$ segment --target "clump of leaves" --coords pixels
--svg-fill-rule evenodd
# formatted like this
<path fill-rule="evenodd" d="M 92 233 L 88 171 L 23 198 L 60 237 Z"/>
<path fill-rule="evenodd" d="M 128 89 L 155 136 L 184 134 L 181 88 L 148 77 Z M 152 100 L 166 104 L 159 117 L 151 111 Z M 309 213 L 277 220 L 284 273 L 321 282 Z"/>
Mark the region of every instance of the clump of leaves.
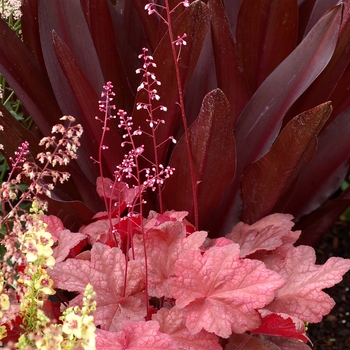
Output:
<path fill-rule="evenodd" d="M 104 204 L 93 189 L 100 173 L 88 159 L 98 159 L 100 141 L 103 132 L 93 120 L 99 112 L 95 104 L 101 86 L 108 80 L 114 81 L 116 104 L 145 130 L 149 113 L 137 103 L 151 103 L 155 120 L 166 120 L 165 126 L 158 131 L 159 148 L 154 154 L 151 137 L 141 134 L 139 146 L 145 145 L 145 158 L 177 169 L 164 188 L 147 195 L 147 211 L 172 209 L 189 211 L 188 219 L 198 228 L 208 230 L 211 238 L 222 236 L 241 220 L 252 223 L 273 212 L 291 213 L 304 234 L 300 242 L 314 244 L 349 204 L 348 190 L 333 196 L 348 172 L 349 146 L 348 116 L 349 100 L 346 93 L 349 77 L 349 1 L 330 1 L 325 5 L 311 1 L 236 1 L 234 5 L 225 0 L 191 1 L 165 1 L 161 4 L 153 1 L 126 2 L 103 0 L 73 2 L 66 0 L 60 2 L 24 0 L 22 6 L 22 42 L 2 20 L 0 42 L 0 70 L 36 124 L 35 136 L 25 130 L 4 110 L 0 122 L 7 131 L 2 143 L 6 146 L 4 154 L 9 157 L 25 139 L 35 146 L 38 139 L 47 134 L 62 114 L 73 114 L 85 130 L 77 164 L 68 165 L 74 181 L 57 189 L 50 205 L 50 213 L 59 214 L 67 227 L 73 228 L 89 222 L 94 213 L 103 210 Z M 148 92 L 138 88 L 140 80 L 134 71 L 140 67 L 139 54 L 146 46 L 156 66 L 152 71 L 162 83 L 157 89 L 168 112 L 157 109 L 157 100 L 149 101 Z M 112 178 L 116 164 L 122 163 L 124 150 L 120 145 L 123 133 L 112 120 L 104 143 L 111 147 L 103 153 L 103 170 L 106 177 Z M 178 141 L 176 148 L 165 142 L 172 134 Z"/>

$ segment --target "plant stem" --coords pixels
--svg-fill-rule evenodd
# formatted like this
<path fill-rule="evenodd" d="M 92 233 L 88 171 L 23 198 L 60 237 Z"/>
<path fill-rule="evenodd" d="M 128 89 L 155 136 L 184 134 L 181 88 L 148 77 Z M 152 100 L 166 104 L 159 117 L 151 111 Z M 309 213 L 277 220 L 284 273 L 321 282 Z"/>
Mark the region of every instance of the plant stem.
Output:
<path fill-rule="evenodd" d="M 190 174 L 191 178 L 193 201 L 193 205 L 194 215 L 195 227 L 198 231 L 199 222 L 198 215 L 198 208 L 197 187 L 193 158 L 191 148 L 191 143 L 188 125 L 185 112 L 183 92 L 178 62 L 179 58 L 177 54 L 174 42 L 175 42 L 172 28 L 171 15 L 171 11 L 169 5 L 169 1 L 165 0 L 165 4 L 167 16 L 168 29 L 172 52 L 175 69 L 178 88 L 179 98 L 179 103 L 184 130 L 187 147 L 187 151 L 189 160 Z"/>

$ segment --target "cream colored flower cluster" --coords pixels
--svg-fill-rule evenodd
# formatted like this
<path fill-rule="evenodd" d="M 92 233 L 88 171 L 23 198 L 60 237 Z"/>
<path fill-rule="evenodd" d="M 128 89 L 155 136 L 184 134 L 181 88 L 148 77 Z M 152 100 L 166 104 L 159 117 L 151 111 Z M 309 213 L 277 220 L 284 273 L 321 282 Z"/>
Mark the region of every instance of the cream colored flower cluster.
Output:
<path fill-rule="evenodd" d="M 94 318 L 89 314 L 96 310 L 96 302 L 93 300 L 95 296 L 92 286 L 88 284 L 85 290 L 82 308 L 76 307 L 67 309 L 60 318 L 63 324 L 51 324 L 43 329 L 40 333 L 37 331 L 32 333 L 30 339 L 35 343 L 35 349 L 48 350 L 70 350 L 78 348 L 81 348 L 85 350 L 96 350 L 96 336 L 95 332 L 96 328 L 93 322 Z"/>
<path fill-rule="evenodd" d="M 3 293 L 4 279 L 2 273 L 0 276 L 0 318 L 1 320 L 4 315 L 4 311 L 6 311 L 10 308 L 10 304 L 9 297 L 6 293 Z M 1 339 L 6 336 L 6 327 L 4 326 L 0 326 L 0 339 Z"/>
<path fill-rule="evenodd" d="M 21 8 L 21 0 L 5 0 L 0 3 L 0 10 L 1 16 L 2 18 L 7 19 L 11 16 L 13 16 L 14 20 L 18 20 L 22 15 Z"/>

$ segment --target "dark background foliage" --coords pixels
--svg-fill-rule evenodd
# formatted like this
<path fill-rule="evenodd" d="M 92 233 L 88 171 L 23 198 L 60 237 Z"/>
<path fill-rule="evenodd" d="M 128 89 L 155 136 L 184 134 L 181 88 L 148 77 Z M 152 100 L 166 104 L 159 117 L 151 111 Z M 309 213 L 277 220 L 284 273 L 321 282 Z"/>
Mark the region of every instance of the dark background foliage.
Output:
<path fill-rule="evenodd" d="M 197 185 L 199 228 L 209 230 L 211 238 L 225 234 L 240 220 L 251 223 L 270 213 L 283 212 L 294 214 L 298 228 L 303 230 L 302 243 L 314 244 L 349 205 L 349 190 L 335 193 L 348 174 L 350 149 L 350 100 L 347 93 L 350 83 L 350 1 L 312 0 L 254 1 L 208 0 L 192 2 L 190 8 L 179 7 L 172 15 L 174 37 L 187 33 L 187 45 L 183 46 L 179 63 L 182 86 L 185 92 L 185 104 Z M 153 117 L 167 121 L 157 135 L 159 143 L 172 135 L 179 141 L 175 148 L 166 143 L 157 153 L 162 164 L 176 166 L 176 172 L 168 181 L 162 194 L 166 209 L 188 210 L 191 222 L 194 218 L 192 189 L 189 172 L 189 164 L 178 102 L 178 89 L 167 27 L 157 15 L 149 16 L 144 8 L 148 0 L 111 1 L 107 0 L 23 0 L 22 41 L 4 22 L 0 22 L 0 71 L 23 104 L 24 114 L 32 116 L 35 125 L 29 132 L 3 108 L 0 120 L 7 132 L 1 136 L 6 158 L 12 155 L 23 140 L 29 140 L 32 154 L 38 153 L 38 140 L 51 132 L 51 128 L 63 114 L 73 115 L 85 130 L 77 163 L 68 165 L 73 179 L 69 184 L 57 188 L 50 203 L 50 211 L 60 216 L 67 227 L 75 228 L 90 221 L 93 214 L 104 207 L 94 190 L 98 169 L 89 157 L 96 158 L 102 130 L 94 117 L 100 114 L 97 102 L 104 83 L 110 80 L 114 85 L 116 106 L 133 116 L 134 124 L 147 128 L 145 112 L 136 110 L 136 102 L 145 101 L 145 92 L 136 90 L 141 78 L 134 72 L 141 64 L 138 56 L 144 47 L 148 48 L 156 63 L 155 74 L 162 83 L 158 90 L 162 104 L 168 108 L 168 112 Z M 125 151 L 121 146 L 121 133 L 116 121 L 111 124 L 105 143 L 110 147 L 103 154 L 104 175 L 111 178 Z M 148 136 L 142 135 L 139 142 L 146 146 L 146 156 L 153 160 L 153 151 Z M 158 197 L 149 193 L 149 207 L 158 209 Z M 169 2 L 173 8 L 179 1 L 173 0 Z"/>

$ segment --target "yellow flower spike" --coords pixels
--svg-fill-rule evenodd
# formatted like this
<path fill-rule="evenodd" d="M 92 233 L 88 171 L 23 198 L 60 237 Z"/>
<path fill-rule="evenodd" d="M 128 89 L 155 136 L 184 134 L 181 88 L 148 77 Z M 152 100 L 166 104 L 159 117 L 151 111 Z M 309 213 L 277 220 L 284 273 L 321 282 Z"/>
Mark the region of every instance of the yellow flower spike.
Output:
<path fill-rule="evenodd" d="M 0 326 L 0 340 L 6 337 L 7 335 L 7 330 L 5 326 Z"/>
<path fill-rule="evenodd" d="M 0 297 L 0 310 L 3 311 L 8 310 L 10 307 L 10 303 L 8 295 L 4 294 L 1 294 Z"/>
<path fill-rule="evenodd" d="M 65 334 L 69 335 L 74 336 L 80 339 L 82 336 L 82 317 L 76 314 L 75 314 L 73 310 L 69 310 L 72 312 L 67 313 L 63 322 L 62 330 Z"/>
<path fill-rule="evenodd" d="M 42 292 L 47 295 L 52 295 L 56 293 L 52 287 L 54 283 L 53 281 L 45 271 L 45 274 L 41 275 L 39 280 L 35 283 L 34 288 L 39 291 Z"/>

